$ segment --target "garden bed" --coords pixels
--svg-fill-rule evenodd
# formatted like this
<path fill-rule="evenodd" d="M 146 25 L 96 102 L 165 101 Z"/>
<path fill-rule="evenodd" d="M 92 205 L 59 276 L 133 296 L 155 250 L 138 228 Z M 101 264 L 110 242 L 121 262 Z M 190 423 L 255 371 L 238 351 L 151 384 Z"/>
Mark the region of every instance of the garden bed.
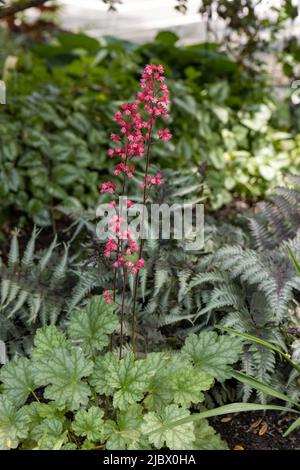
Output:
<path fill-rule="evenodd" d="M 289 414 L 282 415 L 276 412 L 271 411 L 265 414 L 254 412 L 244 413 L 240 413 L 229 416 L 212 419 L 215 428 L 226 442 L 231 450 L 300 450 L 300 429 L 286 437 L 283 437 L 284 432 L 293 423 L 293 417 Z"/>

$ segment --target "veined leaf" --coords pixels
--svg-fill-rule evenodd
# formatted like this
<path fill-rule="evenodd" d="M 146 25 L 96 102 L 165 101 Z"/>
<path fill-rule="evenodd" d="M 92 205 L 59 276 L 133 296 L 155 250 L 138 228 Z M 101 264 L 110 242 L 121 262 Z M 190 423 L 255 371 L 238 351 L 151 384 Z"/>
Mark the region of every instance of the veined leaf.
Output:
<path fill-rule="evenodd" d="M 105 422 L 103 433 L 105 439 L 107 439 L 106 444 L 106 449 L 111 450 L 141 449 L 141 439 L 143 439 L 141 435 L 141 425 L 143 420 L 142 409 L 141 405 L 137 404 L 133 404 L 125 410 L 120 411 L 116 420 L 114 421 L 109 420 Z M 148 443 L 148 449 L 149 447 L 149 441 Z"/>
<path fill-rule="evenodd" d="M 183 355 L 188 358 L 199 369 L 204 372 L 221 381 L 225 380 L 231 376 L 231 367 L 228 367 L 238 360 L 242 347 L 242 342 L 237 338 L 231 337 L 227 335 L 219 335 L 215 332 L 211 331 L 205 331 L 197 335 L 193 334 L 188 337 L 182 349 Z"/>
<path fill-rule="evenodd" d="M 28 426 L 29 420 L 22 414 L 21 410 L 17 411 L 15 407 L 11 401 L 4 395 L 0 395 L 0 449 L 5 450 L 9 449 L 16 448 L 21 441 L 27 437 L 28 431 Z"/>
<path fill-rule="evenodd" d="M 194 425 L 191 421 L 181 425 L 169 427 L 169 424 L 175 421 L 180 422 L 190 416 L 190 414 L 188 410 L 181 408 L 174 404 L 166 406 L 164 410 L 159 413 L 155 412 L 147 413 L 144 417 L 144 422 L 142 425 L 142 432 L 148 435 L 149 440 L 158 450 L 166 446 L 172 450 L 183 450 L 192 448 L 195 441 Z"/>
<path fill-rule="evenodd" d="M 91 355 L 96 351 L 102 350 L 106 346 L 109 344 L 109 335 L 118 329 L 119 321 L 114 312 L 116 305 L 112 303 L 108 305 L 102 296 L 98 297 L 94 296 L 85 308 L 77 311 L 72 316 L 69 325 L 69 330 L 70 338 L 80 343 L 86 352 Z"/>
<path fill-rule="evenodd" d="M 66 347 L 68 346 L 68 342 L 64 334 L 58 330 L 56 326 L 52 325 L 48 325 L 50 326 L 45 326 L 37 330 L 34 340 L 34 349 L 32 355 L 33 360 L 47 359 L 52 357 L 54 351 L 58 348 Z"/>
<path fill-rule="evenodd" d="M 23 405 L 26 401 L 30 393 L 34 391 L 35 387 L 33 370 L 31 362 L 27 358 L 23 357 L 16 360 L 13 360 L 5 364 L 2 368 L 0 374 L 0 379 L 2 383 L 3 390 L 7 397 L 14 405 L 19 406 Z"/>
<path fill-rule="evenodd" d="M 99 407 L 93 406 L 87 410 L 81 409 L 76 413 L 75 418 L 72 424 L 72 430 L 79 436 L 86 436 L 88 440 L 94 442 L 100 439 L 102 435 L 103 423 L 104 425 L 103 417 L 104 413 Z"/>
<path fill-rule="evenodd" d="M 90 387 L 82 379 L 90 375 L 93 369 L 93 363 L 89 360 L 85 358 L 82 351 L 78 349 L 72 349 L 60 348 L 53 352 L 51 359 L 47 358 L 43 358 L 34 362 L 35 377 L 37 382 L 40 386 L 46 386 L 44 394 L 45 398 L 56 402 L 58 407 L 67 407 L 71 410 L 76 410 L 82 405 L 86 405 L 90 394 Z"/>
<path fill-rule="evenodd" d="M 104 357 L 100 357 L 96 362 L 95 369 L 92 377 L 91 384 L 96 387 L 96 390 L 100 393 L 108 395 L 113 395 L 113 400 L 114 406 L 121 409 L 125 409 L 129 405 L 139 401 L 143 398 L 144 392 L 146 392 L 151 376 L 154 372 L 149 366 L 146 360 L 135 360 L 134 355 L 130 353 L 126 354 L 120 361 L 113 353 L 107 353 Z"/>
<path fill-rule="evenodd" d="M 198 403 L 204 401 L 204 395 L 200 391 L 208 390 L 213 385 L 214 379 L 206 373 L 202 371 L 196 370 L 192 366 L 180 369 L 173 375 L 171 375 L 171 387 L 173 392 L 174 398 L 174 402 L 183 406 L 189 407 L 192 403 Z"/>
<path fill-rule="evenodd" d="M 209 425 L 208 420 L 204 419 L 196 423 L 194 422 L 196 439 L 192 449 L 199 450 L 227 450 L 228 448 L 224 441 L 221 438 L 219 434 L 217 434 L 213 427 Z"/>

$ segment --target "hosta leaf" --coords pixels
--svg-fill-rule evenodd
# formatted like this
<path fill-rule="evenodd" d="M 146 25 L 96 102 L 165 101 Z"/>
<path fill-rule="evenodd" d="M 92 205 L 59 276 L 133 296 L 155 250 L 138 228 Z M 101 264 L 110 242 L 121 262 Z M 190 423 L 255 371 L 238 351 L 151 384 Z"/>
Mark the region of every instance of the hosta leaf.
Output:
<path fill-rule="evenodd" d="M 141 432 L 141 425 L 143 420 L 142 411 L 143 411 L 141 405 L 135 404 L 130 406 L 125 410 L 119 412 L 116 422 L 109 420 L 105 422 L 103 433 L 104 439 L 107 439 L 106 444 L 106 449 L 111 450 L 141 449 L 142 445 L 140 441 L 142 439 Z"/>
<path fill-rule="evenodd" d="M 220 436 L 209 424 L 207 420 L 203 419 L 195 424 L 195 433 L 196 439 L 193 445 L 193 450 L 227 450 L 228 448 Z"/>
<path fill-rule="evenodd" d="M 86 352 L 91 355 L 96 351 L 102 350 L 106 346 L 109 344 L 109 335 L 116 331 L 119 325 L 119 321 L 117 317 L 114 313 L 116 306 L 112 303 L 108 305 L 103 297 L 96 297 L 95 295 L 85 308 L 77 311 L 72 316 L 69 325 L 69 332 L 71 339 L 78 341 Z"/>
<path fill-rule="evenodd" d="M 142 425 L 142 432 L 147 434 L 149 440 L 158 450 L 166 446 L 172 450 L 185 450 L 192 449 L 195 440 L 194 427 L 193 423 L 188 423 L 174 427 L 170 429 L 163 428 L 173 421 L 188 417 L 190 414 L 188 410 L 181 408 L 174 404 L 167 406 L 161 413 L 153 412 L 147 413 L 144 417 L 144 422 Z"/>
<path fill-rule="evenodd" d="M 182 350 L 182 354 L 186 357 L 201 370 L 221 381 L 225 380 L 231 376 L 230 369 L 231 371 L 230 365 L 236 362 L 239 358 L 242 347 L 242 343 L 239 338 L 226 335 L 219 335 L 215 332 L 211 331 L 206 331 L 197 335 L 193 334 L 188 337 Z"/>
<path fill-rule="evenodd" d="M 0 379 L 2 383 L 3 390 L 8 398 L 14 405 L 19 406 L 23 405 L 26 401 L 29 395 L 35 388 L 32 365 L 28 359 L 23 357 L 16 360 L 12 360 L 3 366 L 0 373 Z"/>
<path fill-rule="evenodd" d="M 26 438 L 28 433 L 28 426 L 29 420 L 22 413 L 20 409 L 18 412 L 13 404 L 5 395 L 1 395 L 0 398 L 0 450 L 5 450 L 17 447 L 20 441 Z"/>
<path fill-rule="evenodd" d="M 84 357 L 83 352 L 79 349 L 70 349 L 60 348 L 53 352 L 51 360 L 43 358 L 34 363 L 35 376 L 37 383 L 41 386 L 47 386 L 44 393 L 44 398 L 55 401 L 58 407 L 67 407 L 71 410 L 76 410 L 82 405 L 86 405 L 90 394 L 90 387 L 81 379 L 90 375 L 93 369 L 93 363 Z"/>
<path fill-rule="evenodd" d="M 92 378 L 91 382 L 98 392 L 110 395 L 113 393 L 113 400 L 114 406 L 121 409 L 125 409 L 129 405 L 141 400 L 146 392 L 149 381 L 154 372 L 149 366 L 146 360 L 139 360 L 135 361 L 134 355 L 130 353 L 126 354 L 124 358 L 120 360 L 113 353 L 107 353 L 104 357 L 98 358 Z"/>
<path fill-rule="evenodd" d="M 204 395 L 201 391 L 210 389 L 213 383 L 214 379 L 206 373 L 202 371 L 196 370 L 192 367 L 187 367 L 187 368 L 179 370 L 171 378 L 171 386 L 173 390 L 174 398 L 174 402 L 181 405 L 185 406 L 189 406 L 193 403 L 198 403 L 204 401 Z"/>
<path fill-rule="evenodd" d="M 53 324 L 49 326 L 45 326 L 37 330 L 36 334 L 34 338 L 34 349 L 32 355 L 33 359 L 35 360 L 51 358 L 54 351 L 58 348 L 63 347 L 67 347 L 68 342 L 64 334 L 57 329 Z"/>
<path fill-rule="evenodd" d="M 103 418 L 104 412 L 96 406 L 93 406 L 87 410 L 82 409 L 77 412 L 74 420 L 72 424 L 72 430 L 79 436 L 85 436 L 90 441 L 96 441 L 100 439 L 102 435 L 103 423 Z"/>

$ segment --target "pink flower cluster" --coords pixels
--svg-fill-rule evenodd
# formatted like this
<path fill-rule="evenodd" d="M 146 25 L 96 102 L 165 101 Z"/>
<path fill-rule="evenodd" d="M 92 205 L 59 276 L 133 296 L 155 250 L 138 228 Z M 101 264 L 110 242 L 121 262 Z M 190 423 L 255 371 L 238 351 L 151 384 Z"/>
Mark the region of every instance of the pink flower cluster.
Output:
<path fill-rule="evenodd" d="M 105 299 L 107 304 L 110 304 L 112 300 L 111 296 L 108 290 L 107 290 L 103 292 L 103 295 Z"/>
<path fill-rule="evenodd" d="M 140 184 L 141 189 L 142 188 L 146 188 L 144 187 L 150 188 L 153 186 L 158 186 L 163 184 L 163 178 L 160 172 L 158 172 L 155 176 L 151 177 L 150 175 L 146 176 L 145 181 L 144 183 Z"/>
<path fill-rule="evenodd" d="M 153 125 L 159 117 L 168 118 L 169 92 L 165 81 L 163 65 L 146 65 L 140 81 L 141 90 L 137 94 L 136 100 L 132 103 L 123 103 L 120 108 L 115 114 L 114 120 L 119 127 L 119 132 L 110 134 L 110 138 L 114 146 L 108 150 L 108 157 L 118 159 L 115 165 L 114 175 L 122 177 L 119 196 L 124 196 L 125 179 L 132 177 L 135 171 L 135 165 L 131 162 L 135 158 L 142 159 L 154 140 L 166 142 L 173 138 L 168 128 L 159 130 L 155 139 L 153 135 Z M 140 250 L 132 238 L 132 234 L 127 231 L 122 230 L 122 218 L 114 215 L 110 222 L 110 229 L 115 237 L 109 238 L 105 246 L 105 257 L 114 258 L 113 264 L 115 267 L 124 266 L 132 273 L 138 272 L 144 265 L 143 257 L 133 262 L 127 257 Z M 161 173 L 151 176 L 147 169 L 142 187 L 146 189 L 164 183 Z M 117 184 L 109 181 L 101 184 L 100 193 L 116 194 Z M 127 209 L 133 206 L 133 201 L 127 200 Z M 111 200 L 110 207 L 116 207 L 116 200 Z"/>

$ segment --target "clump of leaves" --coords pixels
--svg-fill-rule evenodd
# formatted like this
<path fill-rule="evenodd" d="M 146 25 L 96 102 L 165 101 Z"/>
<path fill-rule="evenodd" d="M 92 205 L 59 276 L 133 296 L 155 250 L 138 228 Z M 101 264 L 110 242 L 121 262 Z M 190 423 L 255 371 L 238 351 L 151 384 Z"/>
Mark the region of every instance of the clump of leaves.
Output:
<path fill-rule="evenodd" d="M 34 341 L 34 348 L 30 359 L 23 357 L 14 360 L 3 366 L 0 372 L 1 387 L 0 404 L 0 445 L 2 449 L 18 448 L 29 449 L 91 449 L 100 445 L 110 449 L 147 449 L 167 447 L 171 449 L 221 449 L 227 447 L 206 420 L 198 422 L 179 422 L 193 416 L 193 405 L 197 405 L 204 400 L 203 392 L 211 388 L 216 380 L 222 381 L 231 376 L 231 365 L 238 360 L 242 344 L 239 338 L 208 331 L 189 337 L 181 351 L 167 351 L 136 358 L 130 351 L 121 359 L 113 352 L 106 352 L 110 335 L 118 330 L 119 326 L 115 304 L 108 305 L 103 298 L 94 297 L 83 309 L 76 311 L 69 321 L 66 333 L 61 332 L 53 325 L 43 327 L 37 331 Z M 108 400 L 109 406 L 104 417 L 105 404 Z"/>

